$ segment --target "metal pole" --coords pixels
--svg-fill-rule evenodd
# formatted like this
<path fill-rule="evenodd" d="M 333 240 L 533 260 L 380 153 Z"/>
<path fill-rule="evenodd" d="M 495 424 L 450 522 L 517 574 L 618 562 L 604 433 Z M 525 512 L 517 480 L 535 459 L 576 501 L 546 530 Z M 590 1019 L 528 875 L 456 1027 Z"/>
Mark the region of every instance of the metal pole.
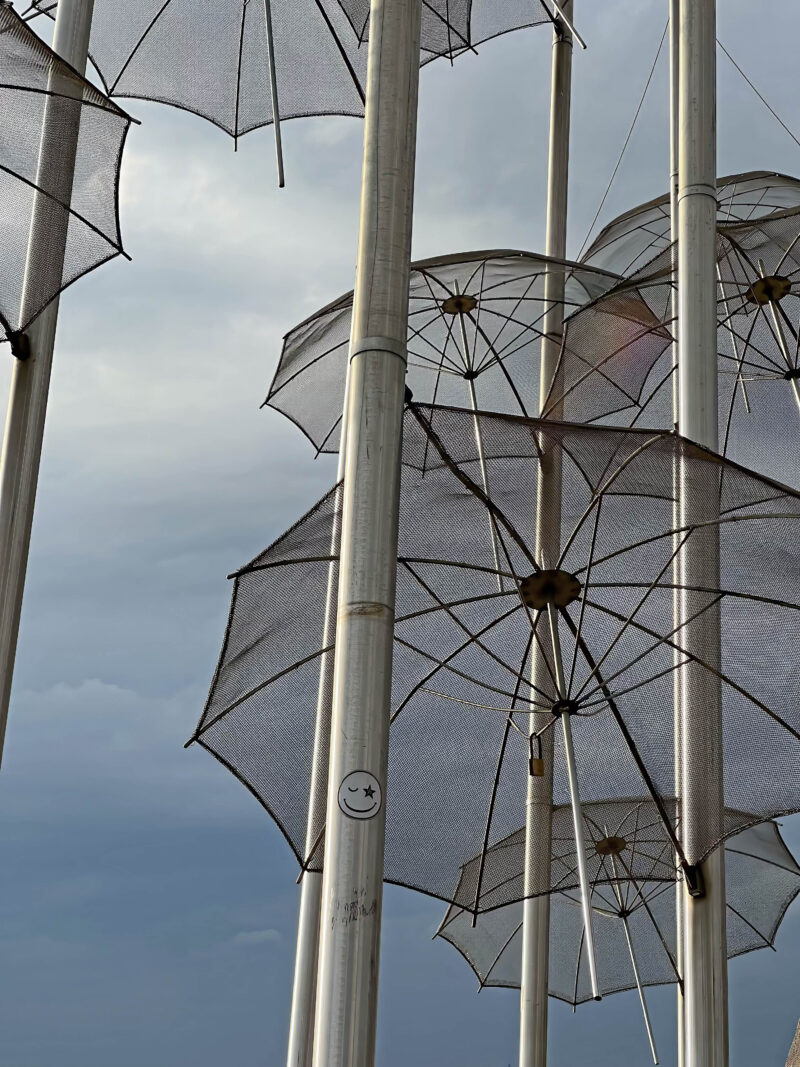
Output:
<path fill-rule="evenodd" d="M 0 460 L 0 754 L 2 758 L 40 461 L 59 304 L 56 297 L 26 331 L 28 358 L 14 360 Z M 36 182 L 50 194 L 50 198 L 37 193 L 34 198 L 21 309 L 23 323 L 29 316 L 36 291 L 51 283 L 54 291 L 60 287 L 70 218 L 66 210 L 60 217 L 53 210 L 53 198 L 67 205 L 71 202 L 82 102 L 63 98 L 76 92 L 74 77 L 64 78 L 54 71 L 48 87 L 52 94 L 45 105 Z M 82 75 L 85 70 L 94 0 L 60 0 L 55 22 L 53 50 Z"/>
<path fill-rule="evenodd" d="M 587 870 L 584 820 L 580 798 L 571 728 L 571 715 L 563 706 L 560 712 L 562 725 L 564 748 L 570 796 L 584 927 L 584 941 L 588 959 L 592 992 L 594 999 L 601 1000 L 597 978 L 593 933 L 591 900 L 592 892 Z M 566 698 L 566 691 L 558 627 L 558 614 L 554 604 L 548 604 L 548 611 L 554 666 L 559 694 Z"/>
<path fill-rule="evenodd" d="M 271 4 L 271 0 L 264 0 L 266 35 L 268 57 L 271 105 L 272 109 L 278 180 L 279 187 L 283 188 L 285 184 L 281 129 L 275 58 Z"/>
<path fill-rule="evenodd" d="M 370 1067 L 374 1063 L 385 821 L 385 801 L 395 593 L 402 415 L 404 407 L 410 254 L 419 66 L 421 0 L 372 0 L 371 5 L 359 245 L 354 297 L 348 397 L 344 420 L 345 470 L 329 772 L 313 1067 Z"/>
<path fill-rule="evenodd" d="M 715 0 L 680 0 L 679 113 L 679 427 L 683 435 L 714 451 L 718 446 L 715 244 L 716 228 L 716 67 Z M 727 964 L 725 914 L 724 851 L 720 845 L 693 873 L 694 895 L 683 893 L 684 925 L 685 1067 L 727 1067 Z M 723 832 L 722 704 L 719 680 L 692 661 L 681 668 L 681 837 L 691 863 Z M 683 523 L 710 522 L 690 537 L 683 553 L 681 611 L 686 620 L 708 603 L 708 595 L 688 592 L 690 588 L 712 588 L 719 583 L 719 535 L 713 520 L 718 511 L 719 475 L 710 463 L 704 477 L 686 463 L 683 469 L 680 500 Z M 680 632 L 686 647 L 712 665 L 720 659 L 719 613 L 714 609 L 702 612 Z"/>
<path fill-rule="evenodd" d="M 627 916 L 623 914 L 622 919 L 624 926 L 628 949 L 646 1029 L 654 1064 L 658 1065 L 659 1062 L 646 1000 L 641 982 L 628 923 Z"/>
<path fill-rule="evenodd" d="M 519 1067 L 546 1067 L 547 1055 L 550 903 L 553 770 L 553 732 L 548 730 L 542 738 L 542 776 L 527 775 L 526 794 L 526 825 L 520 1009 Z M 573 41 L 561 21 L 554 24 L 552 63 L 545 254 L 562 260 L 566 257 L 567 202 Z M 561 468 L 558 454 L 543 455 L 536 515 L 536 556 L 543 567 L 555 567 L 559 556 L 561 517 L 560 496 Z M 545 309 L 541 350 L 539 412 L 543 410 L 556 374 L 563 330 L 564 275 L 561 270 L 545 274 Z M 532 646 L 532 682 L 535 692 L 547 691 L 551 684 L 548 667 L 535 641 Z M 534 713 L 530 715 L 530 732 L 535 733 L 547 718 Z M 573 0 L 566 0 L 562 5 L 564 16 L 572 20 Z M 555 420 L 561 416 L 560 407 L 552 413 Z"/>
<path fill-rule="evenodd" d="M 647 1005 L 639 973 L 628 921 L 628 912 L 625 908 L 621 890 L 619 886 L 618 873 L 615 857 L 612 852 L 610 858 L 615 881 L 612 883 L 615 896 L 620 910 L 619 915 L 624 925 L 627 944 L 649 1043 L 654 1064 L 658 1065 L 659 1061 Z M 644 902 L 644 895 L 635 880 L 631 878 L 637 892 Z M 609 836 L 608 828 L 604 827 L 605 837 Z"/>
<path fill-rule="evenodd" d="M 297 942 L 290 1019 L 287 1067 L 310 1067 L 312 1062 L 320 932 L 320 912 L 322 896 L 322 873 L 305 869 L 301 876 Z M 316 714 L 312 770 L 304 854 L 304 862 L 308 863 L 319 841 L 326 814 L 332 695 L 333 689 L 334 652 L 324 653 L 321 661 Z M 332 563 L 329 568 L 322 647 L 327 648 L 335 640 L 337 592 L 337 566 Z M 337 484 L 344 476 L 345 441 L 343 433 L 338 455 Z M 331 556 L 337 556 L 340 548 L 340 530 L 335 523 L 331 544 Z M 348 387 L 346 383 L 345 404 L 346 409 Z"/>
<path fill-rule="evenodd" d="M 678 309 L 677 282 L 678 260 L 678 210 L 679 128 L 678 124 L 680 0 L 669 0 L 669 70 L 670 172 L 669 179 L 671 255 L 673 286 L 670 303 L 673 335 L 677 339 Z M 673 681 L 674 733 L 674 774 L 677 814 L 680 772 L 681 733 L 680 700 L 680 673 L 676 668 Z M 677 879 L 675 888 L 676 928 L 676 958 L 679 974 L 682 974 L 683 946 L 683 884 Z M 677 1067 L 684 1067 L 684 1001 L 682 984 L 678 982 L 676 990 Z M 678 428 L 679 351 L 676 339 L 671 346 L 673 373 L 672 381 L 673 427 Z M 676 461 L 673 469 L 674 507 L 673 511 L 675 528 L 680 529 L 679 487 L 680 481 L 680 464 Z M 676 588 L 673 597 L 673 616 L 677 626 L 680 619 L 679 563 L 676 556 L 674 571 Z M 676 667 L 680 664 L 681 653 L 675 648 L 674 659 Z M 677 534 L 673 548 L 678 548 Z"/>

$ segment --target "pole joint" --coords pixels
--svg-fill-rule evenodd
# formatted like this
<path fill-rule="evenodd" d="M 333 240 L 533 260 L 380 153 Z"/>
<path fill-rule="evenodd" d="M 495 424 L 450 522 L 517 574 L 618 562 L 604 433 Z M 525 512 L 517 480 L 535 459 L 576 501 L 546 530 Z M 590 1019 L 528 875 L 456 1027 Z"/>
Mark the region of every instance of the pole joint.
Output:
<path fill-rule="evenodd" d="M 352 343 L 349 356 L 350 363 L 359 354 L 371 352 L 381 352 L 396 356 L 405 364 L 407 363 L 407 345 L 391 338 L 375 336 L 373 337 L 364 337 Z"/>

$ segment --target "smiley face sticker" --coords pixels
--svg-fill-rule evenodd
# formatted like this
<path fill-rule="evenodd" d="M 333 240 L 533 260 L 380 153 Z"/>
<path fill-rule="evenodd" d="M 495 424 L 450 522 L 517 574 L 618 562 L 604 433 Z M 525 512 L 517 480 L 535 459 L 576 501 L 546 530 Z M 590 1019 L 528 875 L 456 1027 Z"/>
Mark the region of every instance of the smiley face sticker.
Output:
<path fill-rule="evenodd" d="M 341 810 L 348 817 L 359 820 L 366 820 L 375 816 L 380 809 L 382 801 L 382 792 L 380 784 L 375 776 L 368 771 L 358 770 L 350 773 L 343 779 L 338 792 L 338 803 Z"/>

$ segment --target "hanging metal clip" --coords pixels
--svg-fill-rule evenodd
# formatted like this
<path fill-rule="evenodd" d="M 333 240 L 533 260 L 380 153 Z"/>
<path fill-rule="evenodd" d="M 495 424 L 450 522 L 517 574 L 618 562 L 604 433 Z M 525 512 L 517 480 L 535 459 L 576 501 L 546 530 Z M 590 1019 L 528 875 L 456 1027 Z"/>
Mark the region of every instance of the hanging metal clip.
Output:
<path fill-rule="evenodd" d="M 545 767 L 542 752 L 541 737 L 532 733 L 529 737 L 529 772 L 532 777 L 544 777 L 545 773 Z M 534 741 L 536 746 L 536 755 L 534 755 Z"/>

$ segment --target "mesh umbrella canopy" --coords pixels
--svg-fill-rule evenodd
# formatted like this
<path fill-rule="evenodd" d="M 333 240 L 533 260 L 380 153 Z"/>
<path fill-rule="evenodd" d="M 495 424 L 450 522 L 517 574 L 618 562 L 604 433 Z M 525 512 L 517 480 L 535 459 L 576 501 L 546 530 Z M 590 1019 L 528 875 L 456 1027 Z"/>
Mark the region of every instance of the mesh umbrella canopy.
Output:
<path fill-rule="evenodd" d="M 675 896 L 668 871 L 672 845 L 662 832 L 658 813 L 650 803 L 623 803 L 584 806 L 588 853 L 599 873 L 592 880 L 593 925 L 602 995 L 637 988 L 625 931 L 627 924 L 642 986 L 678 982 Z M 800 890 L 800 869 L 783 841 L 774 821 L 750 827 L 727 840 L 725 852 L 728 957 L 732 957 L 772 945 L 785 912 Z M 452 904 L 436 934 L 455 946 L 467 960 L 483 986 L 520 988 L 523 903 L 518 901 L 481 914 L 473 924 L 472 910 Z M 551 903 L 549 982 L 551 995 L 573 1005 L 592 1000 L 579 896 L 574 890 L 553 893 Z M 506 877 L 513 868 L 519 881 L 523 878 L 524 828 L 495 846 L 485 857 L 485 882 Z M 558 808 L 554 812 L 553 851 L 567 878 L 571 877 L 574 855 L 570 813 Z M 462 881 L 473 885 L 478 858 L 463 868 Z"/>
<path fill-rule="evenodd" d="M 412 405 L 405 417 L 392 704 L 387 789 L 386 878 L 450 900 L 463 865 L 524 823 L 529 713 L 539 711 L 545 730 L 557 722 L 557 699 L 570 701 L 578 781 L 585 802 L 648 795 L 659 808 L 666 834 L 675 837 L 667 800 L 674 795 L 673 682 L 676 668 L 690 660 L 722 684 L 726 806 L 741 813 L 738 823 L 693 840 L 690 862 L 698 862 L 726 831 L 800 807 L 800 682 L 794 661 L 800 627 L 800 496 L 667 433 L 583 427 L 451 409 L 435 410 L 436 434 L 430 428 L 431 410 Z M 274 817 L 300 860 L 314 870 L 322 865 L 324 826 L 310 855 L 303 855 L 323 629 L 330 551 L 339 520 L 339 492 L 335 489 L 292 529 L 236 575 L 226 636 L 206 706 L 192 739 L 208 749 L 246 785 Z M 671 485 L 675 464 L 682 463 L 689 486 L 717 485 L 721 568 L 718 586 L 694 589 L 695 612 L 719 611 L 726 639 L 718 669 L 685 651 L 673 623 L 672 561 L 706 531 L 703 526 L 674 530 Z M 563 464 L 561 554 L 557 572 L 541 570 L 533 549 L 537 491 L 542 462 L 557 456 Z M 559 605 L 558 626 L 569 681 L 565 692 L 531 685 L 531 657 L 536 651 L 553 665 L 542 603 Z M 569 796 L 561 731 L 554 731 L 554 804 L 564 804 Z"/>
<path fill-rule="evenodd" d="M 744 464 L 796 484 L 800 460 L 800 209 L 773 212 L 757 220 L 718 226 L 717 277 L 720 451 Z M 562 355 L 563 410 L 571 420 L 668 426 L 672 424 L 672 342 L 674 327 L 672 300 L 676 284 L 671 248 L 667 248 L 628 281 L 572 316 L 567 328 Z"/>
<path fill-rule="evenodd" d="M 611 221 L 595 239 L 581 258 L 584 263 L 626 275 L 633 274 L 669 246 L 671 239 L 670 198 L 668 194 L 634 208 Z M 718 224 L 723 225 L 744 221 L 752 221 L 776 211 L 800 208 L 800 180 L 776 172 L 754 171 L 717 178 Z"/>
<path fill-rule="evenodd" d="M 264 0 L 137 0 L 96 0 L 90 47 L 91 56 L 110 95 L 158 101 L 195 113 L 236 137 L 273 122 Z M 270 0 L 280 119 L 317 115 L 363 115 L 367 56 L 368 0 Z M 424 0 L 421 45 L 422 64 L 444 55 L 453 57 L 500 33 L 553 21 L 541 0 L 506 0 L 500 5 L 487 0 Z M 36 9 L 52 14 L 57 5 L 50 0 L 37 0 Z"/>
<path fill-rule="evenodd" d="M 492 249 L 433 258 L 412 264 L 409 293 L 408 357 L 407 383 L 415 400 L 525 415 L 538 415 L 540 352 L 543 320 L 550 304 L 544 300 L 545 272 L 560 272 L 564 281 L 563 311 L 565 315 L 610 289 L 619 279 L 616 275 L 521 251 Z M 314 314 L 287 334 L 266 402 L 298 424 L 319 451 L 338 451 L 352 316 L 351 291 Z"/>
<path fill-rule="evenodd" d="M 25 354 L 21 334 L 62 289 L 84 274 L 122 252 L 118 212 L 119 163 L 131 119 L 55 55 L 6 3 L 0 3 L 0 103 L 4 134 L 0 143 L 0 200 L 2 204 L 3 254 L 0 270 L 0 340 L 9 340 L 17 354 Z M 78 108 L 80 112 L 78 141 L 71 199 L 66 203 L 59 195 L 65 184 L 55 159 L 50 167 L 40 164 L 40 145 L 44 123 L 56 138 L 60 128 L 72 132 Z M 56 269 L 46 247 L 33 250 L 39 253 L 28 263 L 28 243 L 35 214 L 38 233 L 67 233 L 66 246 L 62 269 Z"/>

